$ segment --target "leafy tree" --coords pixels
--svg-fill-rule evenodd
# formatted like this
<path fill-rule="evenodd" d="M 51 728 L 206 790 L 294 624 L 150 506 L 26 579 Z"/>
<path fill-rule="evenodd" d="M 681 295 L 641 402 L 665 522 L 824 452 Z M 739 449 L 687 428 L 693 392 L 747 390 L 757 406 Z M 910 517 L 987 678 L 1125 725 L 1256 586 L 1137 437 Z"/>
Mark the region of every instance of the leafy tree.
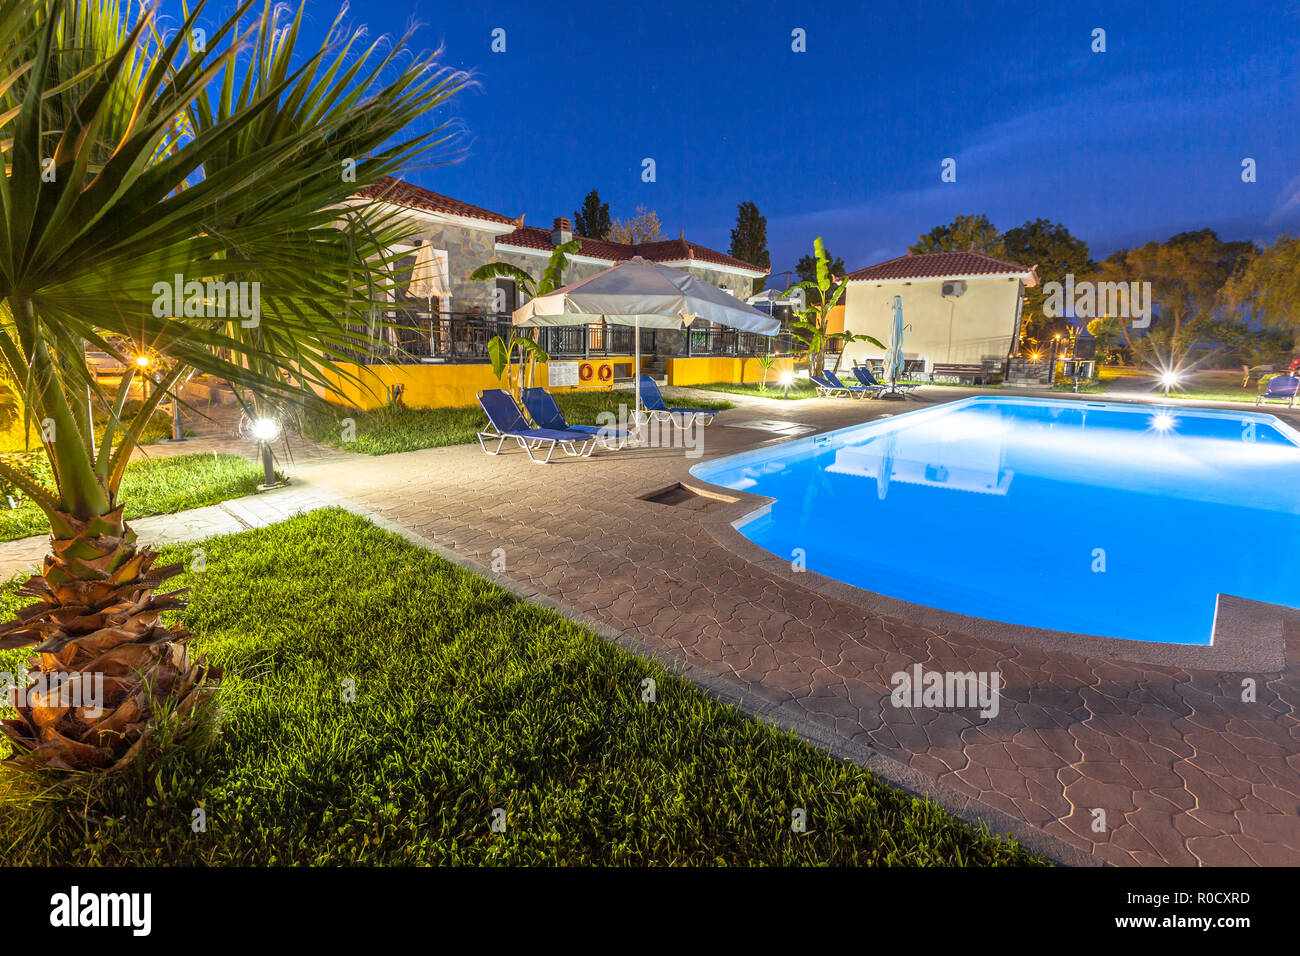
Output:
<path fill-rule="evenodd" d="M 816 283 L 818 272 L 818 258 L 814 255 L 805 255 L 800 257 L 796 264 L 795 271 L 802 283 Z M 843 276 L 848 272 L 844 261 L 841 257 L 828 258 L 827 262 L 829 271 L 831 276 Z"/>
<path fill-rule="evenodd" d="M 736 227 L 731 232 L 730 255 L 764 269 L 770 268 L 770 254 L 767 246 L 766 227 L 766 218 L 760 214 L 758 208 L 753 201 L 744 201 L 738 207 Z M 755 294 L 762 291 L 765 285 L 765 278 L 756 279 L 752 290 Z"/>
<path fill-rule="evenodd" d="M 1087 331 L 1095 340 L 1098 360 L 1105 364 L 1117 364 L 1121 358 L 1120 348 L 1124 341 L 1123 321 L 1114 315 L 1092 319 L 1087 325 Z"/>
<path fill-rule="evenodd" d="M 637 206 L 635 215 L 627 220 L 618 219 L 614 220 L 607 236 L 612 241 L 627 244 L 637 244 L 663 240 L 662 227 L 657 213 L 642 206 Z"/>
<path fill-rule="evenodd" d="M 491 262 L 476 269 L 468 276 L 471 281 L 487 282 L 502 278 L 515 282 L 518 288 L 528 299 L 547 294 L 562 286 L 569 256 L 577 254 L 581 248 L 581 240 L 574 239 L 554 247 L 540 279 L 518 267 L 506 262 Z M 549 356 L 534 339 L 521 335 L 513 335 L 508 339 L 498 335 L 493 337 L 488 344 L 489 358 L 496 376 L 500 378 L 506 370 L 510 370 L 510 388 L 515 392 L 525 384 L 523 364 L 527 360 L 527 381 L 531 382 L 536 362 L 549 362 Z M 517 370 L 513 364 L 517 348 L 520 366 Z"/>
<path fill-rule="evenodd" d="M 867 341 L 879 348 L 885 348 L 878 340 L 864 334 L 828 333 L 829 314 L 844 295 L 847 285 L 842 279 L 837 282 L 821 238 L 817 237 L 814 242 L 815 278 L 796 283 L 783 291 L 780 298 L 786 298 L 797 290 L 802 290 L 808 306 L 797 313 L 800 318 L 793 323 L 793 336 L 802 346 L 799 350 L 804 354 L 808 363 L 810 375 L 819 376 L 823 375 L 827 342 L 832 340 L 849 338 L 855 341 Z"/>
<path fill-rule="evenodd" d="M 608 238 L 612 226 L 608 203 L 601 202 L 598 192 L 594 189 L 587 194 L 580 210 L 574 214 L 574 230 L 579 236 L 603 240 Z"/>
<path fill-rule="evenodd" d="M 1040 346 L 1048 341 L 1054 333 L 1065 332 L 1067 324 L 1063 318 L 1046 316 L 1044 309 L 1044 284 L 1052 281 L 1064 283 L 1067 274 L 1072 274 L 1080 280 L 1092 271 L 1093 265 L 1086 242 L 1072 235 L 1064 225 L 1039 217 L 1006 232 L 1003 238 L 1005 254 L 1010 260 L 1038 269 L 1039 285 L 1026 288 L 1021 329 L 1021 342 L 1028 347 Z"/>
<path fill-rule="evenodd" d="M 908 248 L 909 253 L 920 254 L 949 251 L 973 251 L 1004 259 L 1008 255 L 1002 236 L 986 215 L 959 215 L 949 224 L 937 226 L 919 237 L 917 242 Z"/>
<path fill-rule="evenodd" d="M 0 628 L 0 650 L 40 644 L 37 667 L 55 695 L 71 692 L 92 673 L 105 675 L 104 710 L 23 704 L 3 725 L 20 766 L 83 770 L 119 766 L 148 752 L 164 718 L 184 722 L 196 714 L 220 672 L 187 652 L 188 633 L 159 614 L 185 605 L 178 592 L 163 593 L 180 566 L 155 567 L 156 556 L 125 523 L 119 491 L 126 464 L 157 404 L 193 369 L 231 382 L 244 404 L 251 391 L 261 408 L 298 406 L 312 390 L 335 395 L 360 379 L 335 361 L 338 355 L 366 349 L 369 340 L 358 334 L 395 289 L 392 246 L 404 231 L 380 206 L 350 203 L 357 191 L 409 166 L 447 131 L 442 126 L 408 137 L 403 130 L 450 98 L 465 79 L 408 50 L 409 34 L 386 47 L 357 47 L 359 34 L 343 35 L 339 19 L 318 51 L 298 49 L 303 9 L 290 16 L 269 4 L 249 23 L 250 0 L 208 30 L 204 50 L 187 48 L 206 5 L 200 0 L 174 32 L 160 30 L 154 8 L 109 0 L 0 0 L 0 365 L 39 432 L 54 480 L 47 486 L 0 462 L 0 473 L 46 514 L 51 526 L 51 554 L 19 592 L 36 600 Z M 215 284 L 248 282 L 261 291 L 256 328 L 209 306 Z M 155 385 L 135 415 L 124 414 L 138 369 L 117 342 L 160 357 Z M 114 393 L 97 383 L 86 365 L 86 343 L 129 364 Z M 186 302 L 160 306 L 159 290 L 179 275 Z M 98 444 L 93 431 L 92 403 L 111 420 Z"/>
<path fill-rule="evenodd" d="M 1151 282 L 1153 302 L 1153 323 L 1145 335 L 1135 336 L 1123 324 L 1124 336 L 1138 358 L 1160 368 L 1180 367 L 1200 332 L 1193 320 L 1213 318 L 1221 304 L 1223 291 L 1229 280 L 1258 253 L 1254 244 L 1247 241 L 1224 242 L 1211 228 L 1178 234 L 1163 242 L 1150 242 L 1133 249 L 1117 251 L 1098 264 L 1090 279 L 1099 282 Z"/>
<path fill-rule="evenodd" d="M 1300 239 L 1288 235 L 1280 237 L 1271 245 L 1249 258 L 1242 269 L 1230 277 L 1223 290 L 1222 301 L 1227 308 L 1237 312 L 1246 320 L 1269 329 L 1286 330 L 1294 335 L 1300 331 Z"/>

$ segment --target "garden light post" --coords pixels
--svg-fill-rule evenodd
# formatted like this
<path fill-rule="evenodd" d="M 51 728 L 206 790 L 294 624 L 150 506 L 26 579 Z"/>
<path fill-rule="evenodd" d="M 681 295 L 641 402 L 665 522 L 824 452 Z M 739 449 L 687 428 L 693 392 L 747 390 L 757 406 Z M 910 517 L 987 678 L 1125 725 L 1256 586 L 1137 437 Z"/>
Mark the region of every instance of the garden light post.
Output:
<path fill-rule="evenodd" d="M 274 418 L 262 417 L 253 422 L 251 430 L 252 437 L 258 440 L 264 472 L 264 482 L 258 486 L 258 490 L 268 490 L 279 486 L 282 483 L 277 481 L 274 470 L 271 443 L 280 435 L 280 425 Z"/>
<path fill-rule="evenodd" d="M 786 371 L 781 373 L 779 381 L 783 388 L 783 397 L 788 400 L 789 390 L 793 382 L 793 371 Z"/>

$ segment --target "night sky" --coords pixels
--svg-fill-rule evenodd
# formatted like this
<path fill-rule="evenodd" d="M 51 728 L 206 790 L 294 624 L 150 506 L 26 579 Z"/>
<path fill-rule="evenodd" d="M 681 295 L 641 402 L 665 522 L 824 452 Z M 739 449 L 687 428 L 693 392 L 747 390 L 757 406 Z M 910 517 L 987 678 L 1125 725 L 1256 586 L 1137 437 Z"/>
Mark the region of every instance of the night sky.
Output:
<path fill-rule="evenodd" d="M 961 213 L 985 213 L 1003 230 L 1040 216 L 1063 222 L 1099 257 L 1117 248 L 1209 226 L 1226 238 L 1271 239 L 1288 228 L 1300 230 L 1300 0 L 1222 3 L 1093 3 L 1058 11 L 1051 3 L 759 3 L 731 6 L 692 2 L 598 3 L 420 2 L 354 3 L 349 16 L 375 33 L 395 33 L 418 20 L 420 46 L 444 46 L 447 65 L 475 72 L 478 85 L 449 104 L 446 115 L 464 128 L 458 161 L 414 172 L 409 178 L 430 188 L 542 226 L 575 210 L 593 186 L 621 218 L 641 203 L 659 212 L 666 233 L 726 250 L 738 203 L 752 198 L 767 217 L 773 270 L 789 269 L 819 233 L 852 270 L 903 253 L 918 234 Z M 330 22 L 337 6 L 312 0 L 313 41 Z M 957 160 L 957 182 L 939 181 L 944 158 Z M 1257 161 L 1257 183 L 1242 183 L 1242 159 Z M 657 182 L 640 181 L 644 157 L 656 160 Z M 491 52 L 492 29 L 506 30 L 506 53 Z M 792 52 L 792 29 L 806 30 L 807 53 Z M 1107 53 L 1090 52 L 1096 27 L 1105 28 Z"/>

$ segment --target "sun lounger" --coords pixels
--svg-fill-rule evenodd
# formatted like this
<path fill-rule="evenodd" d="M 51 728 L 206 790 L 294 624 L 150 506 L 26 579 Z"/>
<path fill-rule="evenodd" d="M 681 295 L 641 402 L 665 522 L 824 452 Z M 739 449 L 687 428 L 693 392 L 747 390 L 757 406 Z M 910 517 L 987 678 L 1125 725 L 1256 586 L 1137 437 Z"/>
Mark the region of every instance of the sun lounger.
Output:
<path fill-rule="evenodd" d="M 1262 405 L 1266 399 L 1289 399 L 1289 407 L 1294 407 L 1296 402 L 1297 394 L 1300 390 L 1300 377 L 1289 375 L 1280 375 L 1270 380 L 1265 391 L 1257 396 L 1256 405 Z"/>
<path fill-rule="evenodd" d="M 864 387 L 889 390 L 890 386 L 876 379 L 868 367 L 855 365 L 853 369 L 854 375 Z M 919 386 L 915 383 L 896 383 L 893 388 L 900 391 L 911 391 Z"/>
<path fill-rule="evenodd" d="M 696 421 L 705 426 L 709 425 L 717 413 L 713 410 L 689 408 L 671 407 L 667 406 L 655 381 L 650 376 L 640 376 L 641 400 L 651 419 L 666 417 L 684 429 Z"/>
<path fill-rule="evenodd" d="M 842 390 L 848 395 L 854 398 L 861 399 L 878 394 L 879 386 L 855 385 L 846 385 L 832 370 L 823 370 L 822 379 L 835 389 Z"/>
<path fill-rule="evenodd" d="M 489 421 L 489 429 L 478 433 L 477 437 L 484 452 L 490 455 L 499 454 L 505 439 L 515 439 L 534 463 L 548 463 L 557 444 L 569 456 L 585 457 L 590 455 L 597 443 L 596 437 L 583 431 L 540 428 L 530 428 L 522 413 L 508 392 L 498 389 L 479 391 L 477 398 Z M 497 439 L 496 449 L 490 451 L 485 442 Z M 539 458 L 534 452 L 547 448 L 546 458 Z"/>
<path fill-rule="evenodd" d="M 521 395 L 523 404 L 534 424 L 542 429 L 583 432 L 592 436 L 605 448 L 612 450 L 618 450 L 631 439 L 632 431 L 609 426 L 570 425 L 559 408 L 553 395 L 544 388 L 522 388 Z"/>

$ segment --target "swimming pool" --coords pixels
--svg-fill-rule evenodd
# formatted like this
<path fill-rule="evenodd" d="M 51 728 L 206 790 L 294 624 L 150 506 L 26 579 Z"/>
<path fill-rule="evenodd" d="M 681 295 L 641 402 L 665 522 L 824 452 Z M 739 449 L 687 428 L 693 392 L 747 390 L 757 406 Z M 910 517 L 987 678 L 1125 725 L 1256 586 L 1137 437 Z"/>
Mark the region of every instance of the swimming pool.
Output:
<path fill-rule="evenodd" d="M 1270 414 L 1028 398 L 976 397 L 697 465 L 691 473 L 712 484 L 775 498 L 774 504 L 737 527 L 744 536 L 772 554 L 857 587 L 910 602 L 1003 622 L 1107 637 L 1209 645 L 1219 592 L 1287 606 L 1300 605 L 1300 434 Z"/>

